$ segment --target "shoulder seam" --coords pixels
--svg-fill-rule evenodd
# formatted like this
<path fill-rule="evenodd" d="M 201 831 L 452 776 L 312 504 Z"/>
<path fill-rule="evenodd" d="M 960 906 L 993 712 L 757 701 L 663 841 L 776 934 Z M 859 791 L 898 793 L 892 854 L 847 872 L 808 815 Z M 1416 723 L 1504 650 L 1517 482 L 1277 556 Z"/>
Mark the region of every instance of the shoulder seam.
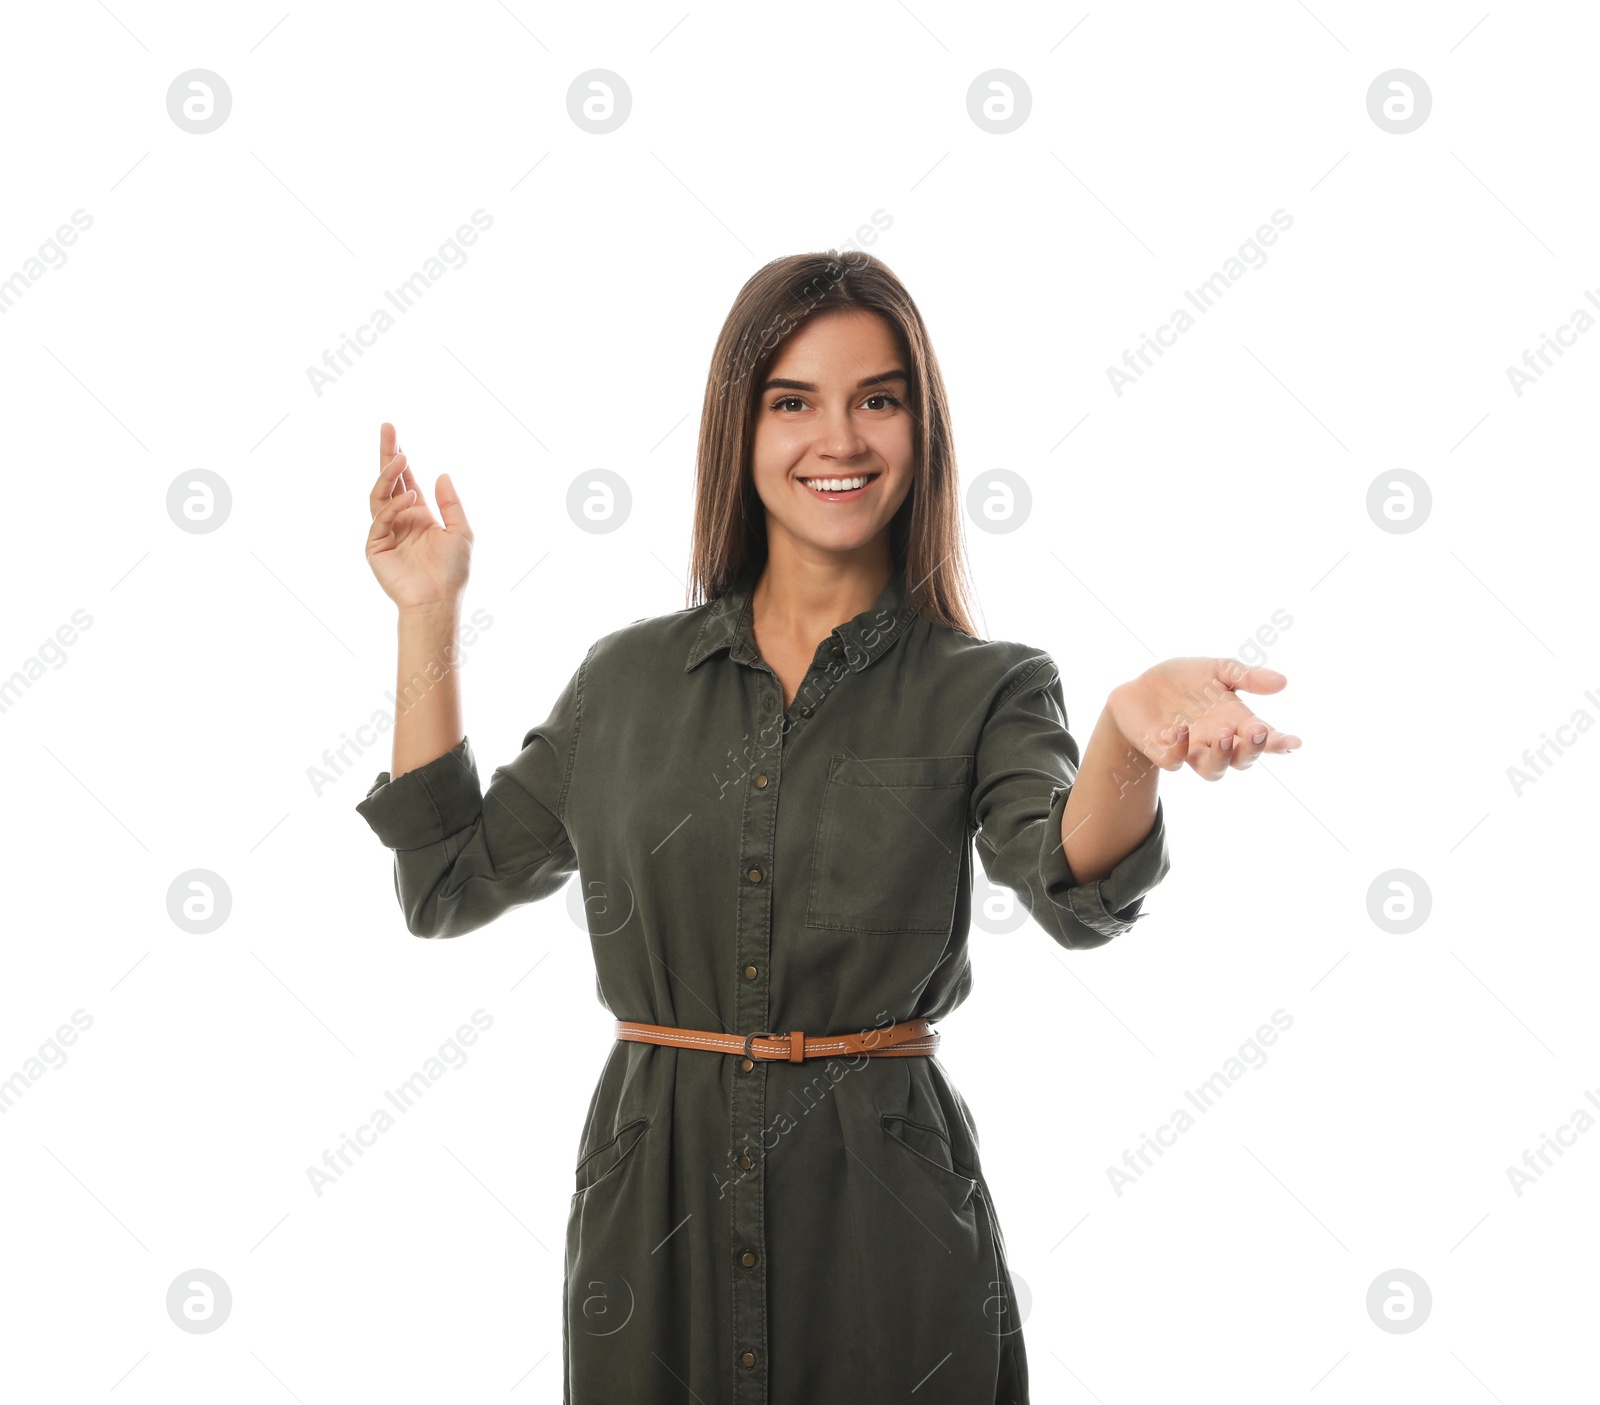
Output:
<path fill-rule="evenodd" d="M 1041 654 L 1031 661 L 1033 665 L 1018 676 L 996 701 L 995 706 L 1003 705 L 1007 700 L 1038 674 L 1041 669 L 1053 667 L 1053 659 L 1047 654 Z"/>

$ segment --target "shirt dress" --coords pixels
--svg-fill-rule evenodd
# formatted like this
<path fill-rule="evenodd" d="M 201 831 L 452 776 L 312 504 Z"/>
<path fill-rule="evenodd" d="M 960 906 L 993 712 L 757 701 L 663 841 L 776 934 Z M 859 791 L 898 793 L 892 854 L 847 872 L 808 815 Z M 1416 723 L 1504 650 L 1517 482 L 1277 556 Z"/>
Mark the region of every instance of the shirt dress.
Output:
<path fill-rule="evenodd" d="M 394 855 L 394 885 L 408 931 L 429 938 L 461 936 L 511 909 L 581 883 L 601 1003 L 615 1018 L 729 1033 L 863 1033 L 895 1021 L 950 1016 L 971 990 L 968 936 L 974 846 L 990 881 L 1013 891 L 1050 938 L 1068 949 L 1096 947 L 1129 930 L 1170 865 L 1161 803 L 1148 836 L 1101 881 L 1076 883 L 1062 852 L 1062 816 L 1079 760 L 1053 658 L 1021 643 L 979 640 L 919 615 L 900 567 L 874 605 L 823 639 L 791 707 L 753 641 L 750 578 L 711 603 L 618 628 L 595 642 L 543 721 L 482 791 L 470 740 L 395 780 L 383 771 L 356 809 Z M 1027 1363 L 1000 1224 L 983 1173 L 973 1115 L 936 1056 L 811 1058 L 795 1063 L 619 1040 L 602 1063 L 577 1150 L 565 1250 L 563 1405 L 696 1401 L 703 1405 L 807 1405 L 846 1399 L 914 1399 L 924 1405 L 1028 1405 Z"/>

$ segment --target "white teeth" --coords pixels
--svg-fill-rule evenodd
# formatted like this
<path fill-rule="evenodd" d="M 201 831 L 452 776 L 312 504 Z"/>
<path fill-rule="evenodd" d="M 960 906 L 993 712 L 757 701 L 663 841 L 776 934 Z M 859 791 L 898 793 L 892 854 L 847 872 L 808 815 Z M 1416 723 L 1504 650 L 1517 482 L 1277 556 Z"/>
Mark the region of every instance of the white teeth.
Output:
<path fill-rule="evenodd" d="M 856 477 L 833 479 L 802 479 L 809 487 L 819 491 L 846 491 L 864 487 L 869 480 L 869 476 L 856 476 Z"/>

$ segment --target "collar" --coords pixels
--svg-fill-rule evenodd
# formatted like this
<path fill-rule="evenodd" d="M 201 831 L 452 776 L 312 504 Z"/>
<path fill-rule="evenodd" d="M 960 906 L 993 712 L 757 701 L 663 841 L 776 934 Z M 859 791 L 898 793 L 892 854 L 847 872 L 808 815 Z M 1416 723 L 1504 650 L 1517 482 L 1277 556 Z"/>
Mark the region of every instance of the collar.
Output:
<path fill-rule="evenodd" d="M 903 565 L 895 568 L 886 587 L 868 609 L 836 627 L 831 634 L 844 648 L 843 659 L 853 671 L 860 671 L 882 656 L 901 636 L 917 614 L 915 602 L 910 598 Z M 691 671 L 710 654 L 726 648 L 734 661 L 754 665 L 759 659 L 752 628 L 753 575 L 747 576 L 711 603 L 686 660 L 685 672 Z"/>

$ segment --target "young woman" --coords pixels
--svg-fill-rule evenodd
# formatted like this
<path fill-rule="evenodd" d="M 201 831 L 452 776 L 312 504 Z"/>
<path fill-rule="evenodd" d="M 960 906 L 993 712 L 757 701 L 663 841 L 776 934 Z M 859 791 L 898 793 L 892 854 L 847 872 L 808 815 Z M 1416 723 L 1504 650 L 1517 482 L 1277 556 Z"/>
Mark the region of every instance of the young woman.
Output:
<path fill-rule="evenodd" d="M 922 318 L 900 281 L 875 257 L 825 254 L 781 258 L 756 272 L 737 297 L 714 352 L 701 422 L 689 609 L 627 625 L 596 641 L 539 724 L 482 793 L 451 663 L 473 535 L 449 474 L 437 477 L 435 522 L 387 423 L 382 426 L 367 560 L 399 610 L 400 688 L 436 678 L 396 720 L 392 764 L 356 808 L 395 855 L 396 892 L 412 934 L 454 937 L 579 879 L 586 901 L 601 1000 L 619 1021 L 578 1148 L 566 1246 L 563 1399 L 571 1405 L 692 1399 L 710 1405 L 800 1405 L 874 1397 L 966 1404 L 1028 1401 L 1027 1366 L 1000 1229 L 967 1105 L 938 1062 L 933 1027 L 967 996 L 971 853 L 1064 948 L 1093 948 L 1130 929 L 1169 863 L 1157 774 L 1188 764 L 1209 780 L 1300 743 L 1259 719 L 1238 693 L 1279 691 L 1285 675 L 1220 657 L 1168 659 L 1113 690 L 1082 753 L 1067 727 L 1060 673 L 1044 649 L 977 638 L 967 615 L 955 461 L 945 391 Z"/>

